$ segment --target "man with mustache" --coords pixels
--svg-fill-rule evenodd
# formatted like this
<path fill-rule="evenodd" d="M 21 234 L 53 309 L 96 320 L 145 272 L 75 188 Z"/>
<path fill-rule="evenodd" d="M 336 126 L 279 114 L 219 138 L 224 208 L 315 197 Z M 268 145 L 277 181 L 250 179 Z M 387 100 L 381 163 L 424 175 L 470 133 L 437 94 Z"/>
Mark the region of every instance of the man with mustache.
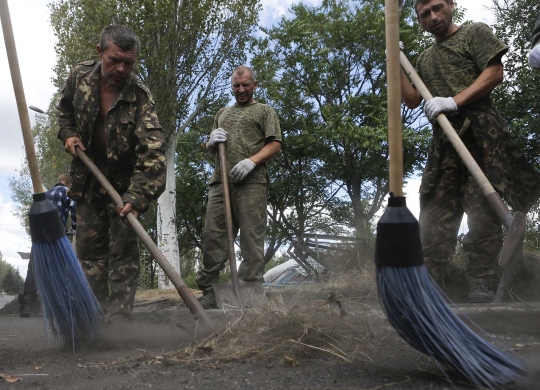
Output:
<path fill-rule="evenodd" d="M 131 227 L 123 218 L 130 212 L 137 217 L 148 209 L 150 202 L 158 198 L 165 188 L 166 173 L 165 156 L 165 139 L 158 119 L 152 94 L 133 72 L 140 46 L 139 38 L 131 29 L 122 25 L 109 25 L 103 29 L 97 50 L 100 61 L 84 61 L 73 69 L 60 92 L 57 114 L 60 129 L 57 137 L 63 142 L 66 151 L 74 157 L 71 168 L 72 186 L 68 195 L 77 202 L 76 252 L 92 289 L 108 318 L 108 322 L 126 324 L 133 320 L 133 302 L 138 283 L 140 257 L 137 236 Z M 77 158 L 76 147 L 85 150 L 122 198 L 124 203 L 123 207 L 114 203 L 83 163 Z"/>
<path fill-rule="evenodd" d="M 258 87 L 258 83 L 252 70 L 245 66 L 239 66 L 233 73 L 231 79 L 233 93 L 236 101 L 234 105 L 221 108 L 216 115 L 213 130 L 206 145 L 207 150 L 216 157 L 215 170 L 210 182 L 203 241 L 203 253 L 202 266 L 197 275 L 198 286 L 203 292 L 201 303 L 205 309 L 217 308 L 217 304 L 212 285 L 218 283 L 220 272 L 224 267 L 227 260 L 228 246 L 225 223 L 221 180 L 228 180 L 233 222 L 233 230 L 236 236 L 240 230 L 240 246 L 242 258 L 238 271 L 239 279 L 249 282 L 262 280 L 264 268 L 264 245 L 267 223 L 267 196 L 269 179 L 266 164 L 280 151 L 282 139 L 278 118 L 272 107 L 258 102 L 253 98 L 254 90 Z M 221 178 L 218 144 L 225 142 L 228 178 Z"/>
<path fill-rule="evenodd" d="M 503 67 L 500 59 L 509 49 L 496 38 L 489 27 L 482 23 L 460 26 L 453 22 L 454 0 L 416 0 L 415 5 L 418 21 L 425 30 L 434 36 L 435 43 L 418 57 L 417 66 L 418 73 L 434 97 L 424 105 L 424 112 L 433 125 L 433 136 L 420 189 L 420 229 L 426 265 L 439 284 L 444 284 L 444 275 L 455 251 L 457 236 L 463 215 L 467 213 L 469 230 L 464 239 L 463 246 L 468 259 L 466 275 L 469 286 L 468 301 L 472 303 L 493 302 L 498 254 L 502 248 L 503 238 L 501 223 L 473 178 L 435 120 L 439 113 L 445 113 L 462 140 L 493 186 L 515 211 L 527 212 L 540 195 L 540 177 L 511 139 L 503 119 L 496 110 L 490 98 L 490 92 L 503 81 Z M 402 97 L 408 108 L 417 108 L 423 99 L 402 71 Z"/>

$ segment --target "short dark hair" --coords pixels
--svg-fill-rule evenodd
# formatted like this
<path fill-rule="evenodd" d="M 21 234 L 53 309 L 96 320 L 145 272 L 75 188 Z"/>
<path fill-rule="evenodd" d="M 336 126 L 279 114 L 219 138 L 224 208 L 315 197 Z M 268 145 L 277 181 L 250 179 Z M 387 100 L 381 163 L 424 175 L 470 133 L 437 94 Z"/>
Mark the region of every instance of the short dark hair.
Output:
<path fill-rule="evenodd" d="M 418 17 L 418 13 L 417 8 L 419 4 L 426 4 L 430 2 L 432 0 L 415 0 L 414 7 L 416 14 Z M 450 4 L 450 0 L 446 0 L 444 1 L 448 4 Z"/>
<path fill-rule="evenodd" d="M 256 78 L 252 69 L 246 66 L 238 66 L 233 72 L 231 76 L 231 81 L 232 83 L 232 78 L 236 73 L 238 76 L 242 76 L 245 72 L 249 72 L 251 75 L 251 81 L 254 82 L 256 81 Z"/>
<path fill-rule="evenodd" d="M 108 48 L 109 42 L 111 42 L 121 48 L 122 50 L 127 51 L 137 47 L 137 54 L 139 51 L 140 45 L 140 41 L 137 35 L 128 27 L 123 25 L 117 24 L 112 24 L 103 28 L 100 39 L 100 46 L 102 51 Z"/>

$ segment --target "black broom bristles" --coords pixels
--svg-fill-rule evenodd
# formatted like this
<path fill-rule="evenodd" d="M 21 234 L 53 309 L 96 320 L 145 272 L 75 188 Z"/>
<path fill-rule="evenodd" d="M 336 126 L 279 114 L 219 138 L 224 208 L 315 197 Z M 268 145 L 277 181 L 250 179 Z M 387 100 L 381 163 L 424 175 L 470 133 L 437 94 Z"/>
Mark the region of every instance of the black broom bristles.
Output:
<path fill-rule="evenodd" d="M 503 386 L 522 379 L 526 373 L 524 362 L 515 356 L 502 351 L 473 332 L 451 309 L 448 305 L 449 300 L 432 279 L 423 264 L 423 256 L 419 232 L 418 222 L 406 206 L 405 198 L 390 196 L 388 206 L 377 226 L 375 260 L 377 267 L 377 286 L 380 300 L 389 321 L 403 339 L 417 350 L 430 356 L 438 362 L 442 370 L 451 369 L 475 386 L 482 388 L 499 389 Z"/>

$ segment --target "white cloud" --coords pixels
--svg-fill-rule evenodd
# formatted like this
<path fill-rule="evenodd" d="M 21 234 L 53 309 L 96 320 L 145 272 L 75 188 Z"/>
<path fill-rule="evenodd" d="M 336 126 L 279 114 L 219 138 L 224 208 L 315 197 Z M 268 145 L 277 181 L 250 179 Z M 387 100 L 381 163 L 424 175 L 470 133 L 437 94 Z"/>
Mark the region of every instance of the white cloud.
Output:
<path fill-rule="evenodd" d="M 467 1 L 466 5 L 462 4 L 459 0 L 458 5 L 466 9 L 464 20 L 471 20 L 475 22 L 482 22 L 492 26 L 495 20 L 493 13 L 487 8 L 492 5 L 492 2 L 488 0 L 482 0 L 480 1 Z"/>
<path fill-rule="evenodd" d="M 17 252 L 29 252 L 31 244 L 28 236 L 17 219 L 12 213 L 14 206 L 12 202 L 6 201 L 0 194 L 0 250 L 3 255 L 3 259 L 15 267 L 19 269 L 21 275 L 24 279 L 26 275 L 28 264 L 28 260 L 23 260 Z"/>
<path fill-rule="evenodd" d="M 22 1 L 9 1 L 9 7 L 17 54 L 27 105 L 34 105 L 46 109 L 55 91 L 51 79 L 53 75 L 52 69 L 55 63 L 56 53 L 54 49 L 54 35 L 49 24 L 49 13 L 46 0 L 26 0 Z M 16 104 L 12 81 L 2 32 L 0 31 L 1 40 L 0 63 L 0 109 L 2 141 L 0 145 L 0 154 L 3 158 L 0 162 L 0 174 L 14 174 L 15 169 L 19 168 L 24 155 L 21 127 Z M 35 115 L 31 110 L 29 115 L 32 123 Z"/>
<path fill-rule="evenodd" d="M 0 125 L 1 140 L 0 145 L 0 210 L 0 249 L 3 254 L 3 258 L 19 270 L 22 277 L 26 276 L 28 261 L 22 259 L 17 252 L 28 252 L 30 248 L 30 242 L 29 238 L 17 219 L 12 214 L 14 204 L 7 199 L 7 178 L 16 174 L 24 157 L 24 146 L 21 129 L 2 31 L 0 29 L 0 116 L 1 120 Z M 18 59 L 27 105 L 33 105 L 46 109 L 55 91 L 51 79 L 53 75 L 52 69 L 55 63 L 56 53 L 54 49 L 55 38 L 49 23 L 49 11 L 47 7 L 48 0 L 28 0 L 20 1 L 10 0 L 8 3 Z M 30 119 L 33 124 L 35 114 L 30 110 Z"/>

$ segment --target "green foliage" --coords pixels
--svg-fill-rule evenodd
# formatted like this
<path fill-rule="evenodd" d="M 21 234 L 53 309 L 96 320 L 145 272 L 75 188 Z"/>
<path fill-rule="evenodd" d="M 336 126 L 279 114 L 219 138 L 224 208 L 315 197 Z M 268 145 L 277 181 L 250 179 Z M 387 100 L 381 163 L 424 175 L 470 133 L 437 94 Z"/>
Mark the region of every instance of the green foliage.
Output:
<path fill-rule="evenodd" d="M 540 83 L 540 71 L 528 66 L 528 50 L 530 46 L 531 35 L 536 19 L 540 13 L 540 2 L 533 0 L 493 0 L 493 7 L 497 20 L 494 26 L 495 35 L 511 48 L 506 55 L 504 61 L 505 77 L 503 83 L 493 92 L 492 97 L 497 108 L 505 119 L 510 131 L 513 135 L 515 140 L 527 155 L 529 161 L 540 167 L 540 119 L 540 100 L 538 96 L 538 87 Z"/>
<path fill-rule="evenodd" d="M 314 231 L 336 233 L 347 231 L 349 226 L 353 226 L 358 236 L 370 235 L 372 219 L 381 206 L 388 191 L 388 151 L 387 136 L 384 19 L 384 9 L 381 1 L 375 0 L 355 1 L 323 1 L 322 5 L 313 7 L 300 3 L 291 7 L 291 18 L 285 17 L 272 29 L 262 29 L 266 36 L 257 40 L 253 66 L 262 85 L 264 99 L 278 110 L 285 138 L 282 155 L 271 166 L 279 170 L 269 199 L 274 209 L 273 221 L 290 236 Z M 405 113 L 404 146 L 406 151 L 404 165 L 407 176 L 420 169 L 425 157 L 428 133 L 424 127 L 417 125 L 418 111 Z M 411 52 L 420 51 L 417 35 L 418 27 L 412 23 L 411 8 L 406 8 L 402 13 L 402 25 L 413 25 L 402 30 Z"/>
<path fill-rule="evenodd" d="M 10 264 L 6 262 L 8 261 L 3 260 L 3 255 L 1 251 L 0 252 L 0 291 L 1 289 L 1 282 L 9 270 L 13 270 L 11 271 L 14 272 L 16 271 L 14 267 Z"/>
<path fill-rule="evenodd" d="M 257 0 L 122 0 L 56 0 L 50 5 L 52 26 L 58 39 L 57 47 L 58 57 L 54 81 L 59 89 L 70 69 L 81 61 L 96 58 L 96 47 L 102 27 L 112 23 L 127 24 L 140 37 L 141 45 L 135 72 L 150 88 L 156 101 L 158 116 L 168 136 L 178 132 L 192 113 L 199 99 L 205 98 L 208 93 L 219 96 L 227 85 L 226 80 L 233 66 L 246 60 L 244 52 L 246 40 L 257 22 L 259 6 Z"/>
<path fill-rule="evenodd" d="M 0 281 L 0 288 L 5 293 L 9 295 L 17 295 L 22 292 L 23 288 L 24 281 L 20 275 L 18 269 L 14 271 L 13 267 L 9 267 L 4 276 Z"/>
<path fill-rule="evenodd" d="M 528 54 L 532 32 L 536 19 L 540 13 L 540 2 L 532 0 L 493 0 L 493 8 L 496 18 L 494 28 L 496 36 L 509 46 L 509 50 L 503 60 L 505 75 L 504 81 L 492 94 L 492 98 L 498 110 L 505 119 L 513 138 L 526 155 L 529 161 L 538 168 L 540 168 L 540 156 L 538 152 L 540 148 L 540 101 L 538 97 L 538 87 L 540 83 L 540 71 L 528 66 Z M 525 248 L 534 251 L 539 251 L 538 243 L 540 239 L 540 225 L 538 217 L 540 208 L 537 204 L 529 215 L 526 234 Z"/>

